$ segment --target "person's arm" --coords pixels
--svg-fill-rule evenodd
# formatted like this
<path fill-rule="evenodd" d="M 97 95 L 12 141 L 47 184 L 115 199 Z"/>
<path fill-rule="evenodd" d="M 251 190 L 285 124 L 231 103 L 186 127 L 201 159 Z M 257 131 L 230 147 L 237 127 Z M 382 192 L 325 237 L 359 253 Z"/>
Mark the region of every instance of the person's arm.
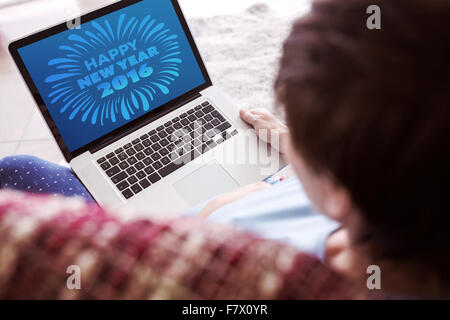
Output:
<path fill-rule="evenodd" d="M 282 154 L 286 154 L 289 142 L 289 131 L 287 126 L 285 125 L 271 113 L 265 109 L 258 109 L 248 110 L 240 109 L 240 117 L 246 122 L 254 127 L 259 138 L 270 144 Z M 244 198 L 255 192 L 271 186 L 267 183 L 263 182 L 259 182 L 244 187 L 227 194 L 220 196 L 208 203 L 198 216 L 199 218 L 204 219 L 208 218 L 212 213 L 224 206 Z M 273 141 L 273 139 L 277 139 L 279 141 Z"/>

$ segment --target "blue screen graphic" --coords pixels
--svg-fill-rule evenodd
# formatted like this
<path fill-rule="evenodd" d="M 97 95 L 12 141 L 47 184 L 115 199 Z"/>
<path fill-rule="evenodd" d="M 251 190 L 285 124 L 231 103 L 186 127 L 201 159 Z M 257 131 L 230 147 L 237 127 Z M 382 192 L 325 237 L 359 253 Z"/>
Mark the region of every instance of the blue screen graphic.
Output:
<path fill-rule="evenodd" d="M 43 99 L 69 151 L 74 151 L 195 88 L 206 83 L 173 6 L 169 0 L 145 0 L 81 25 L 79 29 L 68 30 L 35 43 L 19 49 L 19 53 Z"/>

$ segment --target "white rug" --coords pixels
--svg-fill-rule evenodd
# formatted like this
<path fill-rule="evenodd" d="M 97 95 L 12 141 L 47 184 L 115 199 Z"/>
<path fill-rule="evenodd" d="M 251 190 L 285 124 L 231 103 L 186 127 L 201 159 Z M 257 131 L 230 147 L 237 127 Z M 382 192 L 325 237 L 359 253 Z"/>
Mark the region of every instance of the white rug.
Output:
<path fill-rule="evenodd" d="M 273 82 L 278 68 L 278 62 L 281 52 L 282 44 L 290 29 L 290 20 L 275 13 L 268 5 L 261 3 L 248 8 L 245 12 L 235 15 L 225 15 L 203 18 L 191 19 L 189 23 L 195 39 L 214 84 L 218 86 L 221 90 L 239 106 L 250 108 L 262 107 L 274 110 Z"/>

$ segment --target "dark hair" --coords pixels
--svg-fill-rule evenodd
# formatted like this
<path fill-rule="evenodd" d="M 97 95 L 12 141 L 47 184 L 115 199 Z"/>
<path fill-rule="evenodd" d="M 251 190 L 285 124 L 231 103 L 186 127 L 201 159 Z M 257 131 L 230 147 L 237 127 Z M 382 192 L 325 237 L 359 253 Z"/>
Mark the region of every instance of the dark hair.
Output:
<path fill-rule="evenodd" d="M 284 46 L 278 77 L 275 85 L 279 101 L 284 106 L 294 145 L 313 169 L 319 172 L 328 172 L 341 184 L 346 187 L 365 218 L 367 233 L 380 247 L 382 252 L 397 257 L 414 257 L 438 268 L 449 267 L 450 229 L 450 155 L 450 3 L 446 1 L 380 0 L 374 2 L 381 7 L 381 30 L 370 30 L 366 27 L 367 9 L 374 1 L 363 0 L 315 1 L 310 13 L 296 22 Z"/>

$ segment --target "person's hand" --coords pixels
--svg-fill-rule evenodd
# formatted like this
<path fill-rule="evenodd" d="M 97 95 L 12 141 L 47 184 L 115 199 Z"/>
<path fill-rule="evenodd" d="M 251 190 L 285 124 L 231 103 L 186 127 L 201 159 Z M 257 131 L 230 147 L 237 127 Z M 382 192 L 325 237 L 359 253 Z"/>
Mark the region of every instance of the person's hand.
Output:
<path fill-rule="evenodd" d="M 240 116 L 242 120 L 254 127 L 259 138 L 268 143 L 272 145 L 272 147 L 278 151 L 282 154 L 286 154 L 288 146 L 289 132 L 288 127 L 266 109 L 259 108 L 250 110 L 240 109 Z M 273 141 L 273 139 L 277 139 L 279 141 Z"/>
<path fill-rule="evenodd" d="M 237 201 L 246 197 L 253 193 L 264 189 L 271 186 L 271 185 L 265 182 L 260 182 L 245 186 L 230 193 L 220 196 L 208 203 L 206 207 L 199 213 L 198 217 L 201 219 L 206 219 L 214 212 L 218 209 L 233 202 Z"/>

